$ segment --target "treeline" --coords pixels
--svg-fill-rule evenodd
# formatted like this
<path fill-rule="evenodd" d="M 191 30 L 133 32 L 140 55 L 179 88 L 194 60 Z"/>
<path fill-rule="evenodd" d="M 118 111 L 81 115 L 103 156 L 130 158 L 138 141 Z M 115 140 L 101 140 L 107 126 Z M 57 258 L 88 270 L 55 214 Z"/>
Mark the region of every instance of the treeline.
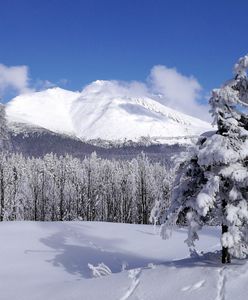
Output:
<path fill-rule="evenodd" d="M 152 164 L 143 153 L 131 161 L 121 161 L 101 159 L 94 153 L 82 161 L 71 156 L 59 157 L 53 154 L 47 155 L 43 158 L 26 158 L 19 154 L 8 154 L 0 153 L 0 220 L 64 221 L 69 220 L 104 221 L 147 224 L 154 203 L 163 203 L 167 205 L 170 182 L 170 175 L 164 167 L 158 163 Z"/>

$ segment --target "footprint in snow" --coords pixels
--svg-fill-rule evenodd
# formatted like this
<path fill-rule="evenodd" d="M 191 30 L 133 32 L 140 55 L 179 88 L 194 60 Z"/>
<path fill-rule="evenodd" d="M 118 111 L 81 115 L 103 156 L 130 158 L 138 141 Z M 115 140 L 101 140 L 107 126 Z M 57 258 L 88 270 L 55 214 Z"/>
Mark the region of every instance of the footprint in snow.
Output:
<path fill-rule="evenodd" d="M 197 290 L 198 289 L 202 287 L 204 285 L 205 281 L 206 280 L 202 280 L 198 282 L 193 285 L 183 287 L 183 288 L 180 290 L 184 292 Z"/>

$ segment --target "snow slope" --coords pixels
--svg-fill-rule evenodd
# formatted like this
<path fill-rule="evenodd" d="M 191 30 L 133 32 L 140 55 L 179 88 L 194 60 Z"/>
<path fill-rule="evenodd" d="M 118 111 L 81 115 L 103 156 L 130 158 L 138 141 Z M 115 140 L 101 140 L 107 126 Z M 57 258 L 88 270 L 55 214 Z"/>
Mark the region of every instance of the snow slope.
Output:
<path fill-rule="evenodd" d="M 1 222 L 0 227 L 0 259 L 1 263 L 0 274 L 0 300 L 7 300 L 113 300 L 168 300 L 172 299 L 209 300 L 247 300 L 247 290 L 248 270 L 246 261 L 236 261 L 232 264 L 225 267 L 221 265 L 216 254 L 209 254 L 196 258 L 189 258 L 187 246 L 183 243 L 186 237 L 186 233 L 184 229 L 176 231 L 171 240 L 164 241 L 155 232 L 153 227 L 148 225 L 139 225 L 87 222 L 53 222 L 49 223 L 29 222 Z M 219 229 L 207 228 L 202 232 L 198 246 L 199 251 L 214 251 L 220 248 L 219 239 Z"/>
<path fill-rule="evenodd" d="M 136 140 L 142 137 L 168 138 L 172 137 L 197 136 L 206 131 L 211 130 L 210 124 L 193 117 L 183 114 L 171 109 L 148 97 L 138 97 L 128 94 L 128 90 L 116 90 L 114 84 L 110 81 L 95 81 L 83 89 L 82 93 L 76 92 L 72 92 L 58 88 L 54 88 L 43 91 L 18 96 L 8 103 L 6 111 L 9 122 L 21 122 L 43 127 L 52 131 L 63 133 L 68 133 L 87 140 L 91 139 L 120 140 L 127 139 Z"/>
<path fill-rule="evenodd" d="M 49 89 L 44 91 L 25 94 L 16 97 L 11 101 L 7 105 L 6 109 L 6 113 L 8 121 L 14 122 L 31 124 L 33 125 L 42 127 L 55 132 L 68 133 L 73 133 L 74 129 L 70 115 L 70 109 L 72 104 L 79 95 L 79 92 L 73 92 L 57 88 Z"/>

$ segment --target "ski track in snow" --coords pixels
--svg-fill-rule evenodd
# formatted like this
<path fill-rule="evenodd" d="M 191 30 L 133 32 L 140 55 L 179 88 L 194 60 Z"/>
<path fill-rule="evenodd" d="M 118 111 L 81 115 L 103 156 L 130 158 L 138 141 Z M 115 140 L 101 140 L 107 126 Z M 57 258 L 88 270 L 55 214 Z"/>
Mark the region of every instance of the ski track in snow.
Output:
<path fill-rule="evenodd" d="M 201 281 L 195 283 L 195 284 L 188 286 L 183 287 L 181 290 L 181 291 L 186 292 L 188 292 L 196 290 L 202 287 L 203 287 L 203 286 L 205 282 L 205 280 L 201 280 Z"/>
<path fill-rule="evenodd" d="M 227 267 L 224 267 L 218 270 L 219 274 L 218 282 L 217 287 L 217 296 L 215 300 L 225 300 L 225 290 L 226 280 L 227 280 L 225 272 L 226 268 Z"/>
<path fill-rule="evenodd" d="M 129 277 L 132 281 L 131 284 L 124 295 L 119 299 L 121 300 L 125 300 L 129 299 L 129 297 L 133 294 L 140 282 L 140 278 L 142 270 L 141 268 L 136 268 L 138 269 L 133 269 L 128 272 L 129 273 Z"/>

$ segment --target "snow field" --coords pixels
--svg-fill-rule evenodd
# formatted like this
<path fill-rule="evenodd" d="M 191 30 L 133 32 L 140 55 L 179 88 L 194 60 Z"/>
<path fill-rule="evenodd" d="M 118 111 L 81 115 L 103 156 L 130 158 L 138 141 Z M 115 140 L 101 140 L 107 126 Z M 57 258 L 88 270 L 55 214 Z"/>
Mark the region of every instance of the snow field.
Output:
<path fill-rule="evenodd" d="M 201 233 L 198 250 L 212 253 L 196 258 L 189 258 L 189 253 L 184 241 L 187 236 L 186 230 L 182 229 L 175 231 L 170 240 L 162 240 L 153 226 L 92 222 L 1 222 L 0 227 L 1 242 L 0 247 L 0 259 L 1 263 L 0 274 L 0 300 L 8 300 L 51 300 L 93 300 L 97 299 L 116 300 L 136 299 L 151 300 L 182 299 L 221 300 L 246 299 L 248 274 L 246 261 L 237 261 L 223 269 L 214 251 L 220 248 L 218 228 L 206 228 Z"/>

